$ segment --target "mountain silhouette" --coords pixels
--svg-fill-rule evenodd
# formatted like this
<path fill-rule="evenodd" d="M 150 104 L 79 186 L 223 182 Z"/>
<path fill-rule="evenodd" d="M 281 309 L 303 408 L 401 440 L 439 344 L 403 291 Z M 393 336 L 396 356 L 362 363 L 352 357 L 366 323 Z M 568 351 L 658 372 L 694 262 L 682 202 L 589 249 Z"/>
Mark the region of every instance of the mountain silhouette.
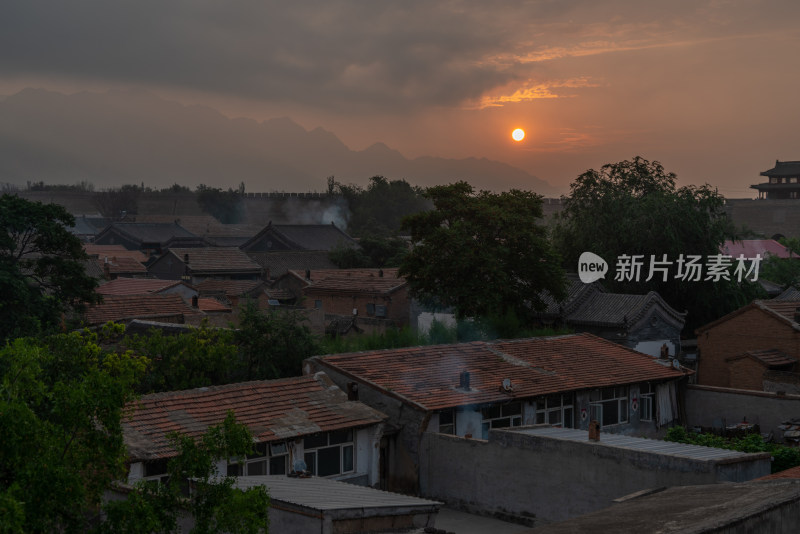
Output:
<path fill-rule="evenodd" d="M 485 158 L 447 159 L 428 156 L 410 159 L 380 142 L 360 151 L 351 150 L 334 134 L 321 128 L 308 131 L 287 117 L 259 121 L 242 118 L 230 118 L 211 108 L 174 102 L 142 90 L 114 90 L 103 93 L 83 92 L 68 95 L 47 90 L 30 88 L 0 99 L 0 181 L 19 184 L 29 181 L 70 184 L 87 181 L 101 188 L 133 183 L 159 188 L 177 183 L 191 187 L 201 183 L 212 187 L 235 188 L 243 181 L 249 191 L 283 191 L 296 192 L 319 191 L 326 189 L 326 177 L 333 175 L 340 183 L 365 185 L 369 177 L 379 175 L 392 179 L 404 179 L 413 185 L 427 186 L 465 180 L 477 188 L 502 190 L 514 186 L 547 195 L 555 191 L 549 184 L 518 168 Z"/>

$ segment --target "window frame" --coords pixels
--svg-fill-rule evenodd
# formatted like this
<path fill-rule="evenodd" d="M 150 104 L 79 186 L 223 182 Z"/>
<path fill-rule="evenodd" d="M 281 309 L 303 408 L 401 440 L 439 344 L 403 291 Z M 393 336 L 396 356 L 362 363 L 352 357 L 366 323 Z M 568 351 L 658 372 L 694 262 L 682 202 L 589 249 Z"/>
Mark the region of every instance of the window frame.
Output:
<path fill-rule="evenodd" d="M 438 432 L 442 434 L 453 435 L 457 435 L 456 418 L 456 410 L 453 408 L 440 410 L 438 415 L 439 419 L 439 428 Z M 442 424 L 442 416 L 445 414 L 449 414 L 451 418 L 450 422 Z M 448 430 L 443 430 L 443 427 L 448 428 Z"/>
<path fill-rule="evenodd" d="M 303 457 L 306 464 L 306 469 L 314 475 L 324 478 L 346 475 L 356 472 L 356 432 L 352 427 L 338 430 L 304 436 Z M 328 454 L 335 449 L 338 450 L 338 472 L 325 473 L 321 475 L 319 467 L 321 454 Z M 324 434 L 325 442 L 312 447 L 306 447 L 306 442 L 310 439 L 320 440 Z M 339 433 L 345 433 L 344 437 L 335 435 Z"/>
<path fill-rule="evenodd" d="M 548 424 L 565 428 L 575 428 L 575 405 L 574 394 L 571 393 L 567 394 L 555 394 L 537 398 L 535 399 L 536 405 L 535 420 L 537 424 Z M 558 413 L 558 422 L 551 422 L 552 414 Z M 558 405 L 554 404 L 558 396 Z M 565 421 L 569 421 L 569 425 L 565 425 Z"/>
<path fill-rule="evenodd" d="M 482 419 L 481 421 L 482 439 L 488 439 L 488 433 L 490 429 L 497 428 L 510 428 L 522 426 L 522 401 L 514 401 L 502 404 L 498 403 L 482 407 L 480 411 Z M 508 424 L 503 423 L 508 419 Z"/>
<path fill-rule="evenodd" d="M 651 422 L 655 421 L 655 387 L 649 382 L 640 385 L 640 420 Z"/>
<path fill-rule="evenodd" d="M 590 408 L 592 415 L 591 419 L 597 420 L 601 427 L 611 426 L 621 424 L 626 424 L 630 422 L 630 388 L 627 386 L 613 386 L 595 390 L 591 396 L 595 399 L 590 401 Z M 612 412 L 616 416 L 612 422 Z"/>
<path fill-rule="evenodd" d="M 254 444 L 254 453 L 244 458 L 232 459 L 227 463 L 227 476 L 253 476 L 276 475 L 283 475 L 288 473 L 289 465 L 289 444 L 285 441 L 279 442 L 261 442 Z M 251 465 L 255 471 L 255 465 L 263 464 L 264 473 L 250 473 Z M 281 458 L 283 462 L 282 469 L 274 469 L 274 465 L 276 465 Z"/>

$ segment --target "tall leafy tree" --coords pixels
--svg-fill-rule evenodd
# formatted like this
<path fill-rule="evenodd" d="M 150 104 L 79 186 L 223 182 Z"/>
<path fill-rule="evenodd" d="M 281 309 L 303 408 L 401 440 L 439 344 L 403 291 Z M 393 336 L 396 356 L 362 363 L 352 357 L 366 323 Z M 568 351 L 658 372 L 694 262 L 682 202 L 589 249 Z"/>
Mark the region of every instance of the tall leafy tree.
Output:
<path fill-rule="evenodd" d="M 61 206 L 29 201 L 14 195 L 4 194 L 0 199 L 0 341 L 19 336 L 32 335 L 58 327 L 62 321 L 62 316 L 72 311 L 81 312 L 86 304 L 99 301 L 100 297 L 95 291 L 98 282 L 86 274 L 83 263 L 86 257 L 79 240 L 66 229 L 75 224 L 74 217 Z"/>
<path fill-rule="evenodd" d="M 84 532 L 89 518 L 99 505 L 103 492 L 113 480 L 124 478 L 126 453 L 122 435 L 123 408 L 134 396 L 134 385 L 144 370 L 145 361 L 128 353 L 108 353 L 100 345 L 105 335 L 85 332 L 58 335 L 44 339 L 18 338 L 0 349 L 0 526 L 2 532 Z"/>
<path fill-rule="evenodd" d="M 609 272 L 604 283 L 612 290 L 640 294 L 654 289 L 672 306 L 680 311 L 688 311 L 687 324 L 689 331 L 742 305 L 759 295 L 759 289 L 752 284 L 726 280 L 705 280 L 706 272 L 701 273 L 702 281 L 691 281 L 676 277 L 680 255 L 698 255 L 706 263 L 709 257 L 717 254 L 725 240 L 735 238 L 735 228 L 724 209 L 724 197 L 708 185 L 676 187 L 676 174 L 666 171 L 659 162 L 636 157 L 630 160 L 605 165 L 599 170 L 590 169 L 579 176 L 572 185 L 563 210 L 554 220 L 553 237 L 568 269 L 577 270 L 580 253 L 588 251 L 599 255 L 609 263 Z M 615 280 L 616 259 L 624 255 L 642 255 L 643 259 L 640 276 Z M 663 261 L 665 254 L 669 269 L 667 281 L 659 271 L 648 281 L 651 255 L 657 261 Z"/>
<path fill-rule="evenodd" d="M 370 178 L 368 186 L 364 188 L 352 185 L 343 185 L 329 181 L 329 189 L 335 188 L 347 200 L 350 211 L 350 217 L 348 223 L 348 232 L 355 237 L 387 237 L 396 236 L 400 230 L 403 217 L 430 209 L 430 201 L 426 199 L 422 189 L 412 186 L 404 180 L 388 180 L 380 175 Z"/>
<path fill-rule="evenodd" d="M 425 194 L 433 203 L 434 209 L 409 216 L 404 220 L 403 228 L 410 231 L 413 246 L 401 265 L 400 273 L 407 279 L 414 294 L 424 299 L 433 300 L 444 306 L 453 307 L 459 317 L 477 317 L 502 316 L 510 312 L 525 321 L 532 310 L 544 307 L 543 292 L 548 291 L 557 296 L 564 296 L 565 281 L 560 258 L 549 243 L 545 227 L 541 224 L 542 210 L 541 196 L 532 192 L 516 190 L 495 194 L 487 191 L 476 192 L 466 181 L 453 184 L 429 188 Z"/>

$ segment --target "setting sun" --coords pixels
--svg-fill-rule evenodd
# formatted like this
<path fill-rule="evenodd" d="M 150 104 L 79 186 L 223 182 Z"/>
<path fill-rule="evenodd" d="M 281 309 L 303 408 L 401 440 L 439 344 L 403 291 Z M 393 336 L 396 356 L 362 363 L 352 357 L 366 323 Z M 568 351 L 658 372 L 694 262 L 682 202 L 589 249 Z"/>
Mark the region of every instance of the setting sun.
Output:
<path fill-rule="evenodd" d="M 523 140 L 525 136 L 525 131 L 521 129 L 518 128 L 513 131 L 511 135 L 514 140 L 518 142 Z"/>

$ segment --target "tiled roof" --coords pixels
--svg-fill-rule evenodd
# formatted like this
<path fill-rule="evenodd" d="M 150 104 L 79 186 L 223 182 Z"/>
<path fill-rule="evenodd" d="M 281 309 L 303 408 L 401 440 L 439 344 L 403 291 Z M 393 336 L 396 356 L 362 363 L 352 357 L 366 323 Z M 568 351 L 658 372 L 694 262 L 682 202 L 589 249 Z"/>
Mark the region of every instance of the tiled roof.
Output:
<path fill-rule="evenodd" d="M 110 259 L 126 257 L 127 258 L 131 258 L 143 263 L 150 259 L 144 253 L 138 250 L 130 250 L 126 249 L 121 245 L 100 245 L 87 243 L 83 245 L 85 252 L 90 256 L 96 256 L 100 259 L 104 260 L 106 257 Z"/>
<path fill-rule="evenodd" d="M 125 442 L 133 459 L 152 459 L 172 456 L 174 452 L 168 443 L 167 434 L 175 431 L 198 437 L 209 427 L 222 422 L 229 411 L 233 411 L 238 422 L 247 425 L 256 440 L 264 442 L 293 438 L 325 431 L 366 426 L 379 423 L 386 419 L 385 415 L 359 402 L 347 400 L 347 395 L 332 383 L 324 373 L 276 380 L 246 382 L 188 390 L 147 395 L 129 406 L 133 416 L 124 423 Z"/>
<path fill-rule="evenodd" d="M 775 368 L 787 366 L 797 363 L 797 359 L 790 356 L 776 349 L 769 349 L 763 350 L 748 351 L 736 356 L 725 359 L 729 361 L 748 357 L 755 360 L 768 368 Z"/>
<path fill-rule="evenodd" d="M 306 277 L 306 271 L 290 271 L 290 274 L 310 284 L 303 290 L 307 293 L 328 292 L 374 293 L 385 294 L 390 293 L 408 284 L 404 278 L 398 278 L 398 269 L 393 268 L 385 269 L 350 269 L 310 270 L 310 279 Z"/>
<path fill-rule="evenodd" d="M 192 308 L 184 302 L 180 295 L 174 294 L 163 295 L 159 294 L 150 294 L 148 295 L 106 295 L 102 303 L 89 306 L 86 312 L 86 319 L 88 323 L 94 325 L 103 324 L 110 321 L 120 321 L 137 318 L 163 318 L 181 316 L 194 316 L 202 313 Z"/>
<path fill-rule="evenodd" d="M 291 249 L 313 251 L 329 251 L 341 246 L 357 247 L 355 240 L 338 228 L 335 224 L 276 225 L 270 224 L 241 246 L 245 251 L 268 234 L 272 234 L 275 239 L 282 242 Z"/>
<path fill-rule="evenodd" d="M 243 238 L 245 240 L 254 236 L 263 229 L 263 225 L 239 224 L 224 224 L 220 222 L 212 216 L 208 215 L 183 215 L 179 217 L 172 215 L 137 215 L 137 222 L 162 223 L 176 223 L 195 235 L 205 237 L 211 236 L 220 238 L 227 237 Z"/>
<path fill-rule="evenodd" d="M 562 301 L 557 301 L 550 292 L 546 291 L 542 292 L 542 299 L 546 305 L 545 310 L 537 314 L 542 317 L 559 317 L 563 313 L 567 313 L 573 309 L 589 296 L 595 292 L 604 290 L 598 282 L 586 284 L 581 281 L 576 274 L 567 274 L 567 297 Z"/>
<path fill-rule="evenodd" d="M 181 283 L 181 282 L 173 280 L 150 279 L 128 278 L 117 278 L 106 283 L 98 287 L 97 292 L 104 295 L 141 295 L 158 292 Z"/>
<path fill-rule="evenodd" d="M 198 307 L 201 311 L 206 312 L 230 312 L 232 311 L 231 307 L 224 304 L 218 300 L 214 298 L 208 297 L 198 297 Z"/>
<path fill-rule="evenodd" d="M 123 257 L 118 257 L 114 258 L 109 258 L 107 262 L 103 259 L 92 260 L 97 263 L 105 273 L 106 265 L 110 274 L 130 274 L 143 275 L 147 274 L 147 269 L 143 264 L 133 258 Z"/>
<path fill-rule="evenodd" d="M 244 295 L 256 290 L 265 285 L 265 282 L 258 280 L 222 280 L 208 279 L 193 285 L 201 295 L 212 294 L 220 294 L 236 296 Z"/>
<path fill-rule="evenodd" d="M 281 251 L 279 252 L 248 252 L 248 256 L 268 271 L 270 278 L 274 279 L 286 274 L 289 270 L 322 269 L 335 269 L 336 265 L 332 262 L 328 251 Z"/>
<path fill-rule="evenodd" d="M 589 334 L 575 334 L 556 337 L 418 347 L 315 357 L 309 360 L 370 384 L 427 411 L 464 405 L 499 402 L 511 399 L 529 398 L 548 394 L 636 383 L 680 378 L 689 372 L 664 365 L 651 357 Z M 470 372 L 470 390 L 460 389 L 460 374 L 464 371 Z M 511 379 L 512 391 L 504 391 L 501 386 L 504 379 Z"/>
<path fill-rule="evenodd" d="M 762 477 L 753 480 L 761 481 L 764 480 L 787 479 L 800 479 L 800 466 L 795 467 L 791 468 L 785 470 Z"/>
<path fill-rule="evenodd" d="M 182 263 L 187 254 L 189 258 L 188 266 L 192 272 L 229 272 L 233 271 L 238 272 L 243 271 L 257 273 L 261 273 L 261 267 L 238 248 L 170 248 L 167 253 L 176 256 Z"/>
<path fill-rule="evenodd" d="M 771 169 L 761 172 L 759 175 L 771 177 L 783 177 L 800 176 L 800 161 L 783 161 L 783 162 L 776 160 L 775 166 Z"/>
<path fill-rule="evenodd" d="M 167 223 L 148 223 L 126 222 L 114 222 L 109 225 L 101 234 L 114 230 L 127 237 L 133 240 L 141 243 L 145 242 L 150 243 L 163 243 L 174 237 L 193 238 L 196 236 L 181 226 L 173 222 Z"/>
<path fill-rule="evenodd" d="M 595 292 L 584 302 L 567 315 L 566 320 L 567 324 L 619 327 L 636 324 L 637 321 L 645 316 L 648 310 L 654 307 L 659 307 L 677 324 L 683 325 L 686 313 L 678 312 L 672 308 L 656 293 L 652 291 L 645 295 L 620 294 Z"/>
<path fill-rule="evenodd" d="M 717 326 L 749 310 L 758 309 L 787 324 L 796 330 L 800 330 L 800 325 L 794 320 L 795 312 L 800 306 L 800 300 L 786 300 L 773 299 L 769 300 L 756 300 L 726 315 L 696 329 L 694 333 L 699 334 Z"/>
<path fill-rule="evenodd" d="M 772 299 L 778 301 L 800 301 L 800 290 L 792 286 L 790 286 L 781 293 Z"/>
<path fill-rule="evenodd" d="M 790 254 L 789 250 L 783 245 L 776 241 L 771 239 L 763 239 L 759 240 L 741 240 L 737 241 L 727 240 L 720 249 L 721 254 L 730 255 L 735 259 L 742 255 L 746 258 L 754 258 L 758 255 L 765 260 L 768 254 L 776 256 L 780 258 L 794 258 L 800 260 L 800 256 L 796 253 Z"/>

